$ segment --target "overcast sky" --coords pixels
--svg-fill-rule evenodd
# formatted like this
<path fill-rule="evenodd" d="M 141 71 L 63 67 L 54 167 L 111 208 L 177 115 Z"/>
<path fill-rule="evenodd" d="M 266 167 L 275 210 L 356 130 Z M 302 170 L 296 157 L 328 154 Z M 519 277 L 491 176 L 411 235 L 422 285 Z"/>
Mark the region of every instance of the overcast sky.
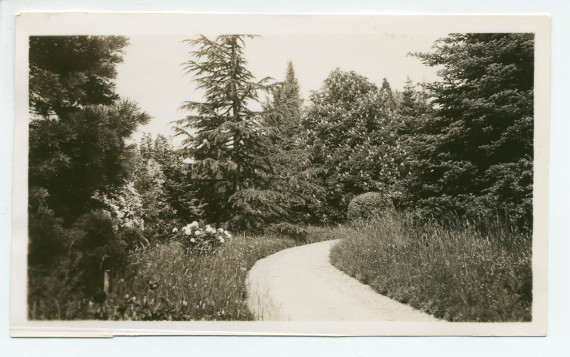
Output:
<path fill-rule="evenodd" d="M 307 103 L 311 91 L 320 89 L 323 81 L 333 69 L 338 68 L 346 71 L 353 70 L 381 86 L 382 78 L 387 78 L 393 89 L 402 89 L 408 75 L 414 82 L 431 81 L 437 78 L 435 69 L 423 65 L 420 60 L 412 56 L 408 56 L 408 52 L 424 52 L 429 51 L 435 40 L 444 36 L 444 33 L 388 34 L 369 35 L 268 35 L 247 41 L 245 51 L 249 70 L 259 79 L 268 75 L 278 80 L 283 80 L 288 60 L 292 60 L 302 94 Z M 190 44 L 182 43 L 184 39 L 197 37 L 192 35 L 178 37 L 170 36 L 142 36 L 130 37 L 130 44 L 124 50 L 124 61 L 117 66 L 117 92 L 123 97 L 136 101 L 142 109 L 152 116 L 150 123 L 140 128 L 134 137 L 139 138 L 142 132 L 159 133 L 170 136 L 172 132 L 170 122 L 185 117 L 185 112 L 178 109 L 185 100 L 201 100 L 201 94 L 196 91 L 191 75 L 185 74 L 181 64 L 189 59 Z"/>

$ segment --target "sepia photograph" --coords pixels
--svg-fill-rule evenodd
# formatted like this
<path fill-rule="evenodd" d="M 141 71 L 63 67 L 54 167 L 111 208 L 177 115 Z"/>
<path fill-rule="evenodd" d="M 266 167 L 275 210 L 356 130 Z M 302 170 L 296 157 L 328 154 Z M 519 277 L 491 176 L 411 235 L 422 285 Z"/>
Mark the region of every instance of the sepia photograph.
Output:
<path fill-rule="evenodd" d="M 128 334 L 464 335 L 544 335 L 546 331 L 546 289 L 549 45 L 549 18 L 545 16 L 476 17 L 392 16 L 102 14 L 20 14 L 17 30 L 15 189 L 12 274 L 20 282 L 12 286 L 12 336 Z M 102 32 L 91 24 L 103 18 L 110 25 Z"/>

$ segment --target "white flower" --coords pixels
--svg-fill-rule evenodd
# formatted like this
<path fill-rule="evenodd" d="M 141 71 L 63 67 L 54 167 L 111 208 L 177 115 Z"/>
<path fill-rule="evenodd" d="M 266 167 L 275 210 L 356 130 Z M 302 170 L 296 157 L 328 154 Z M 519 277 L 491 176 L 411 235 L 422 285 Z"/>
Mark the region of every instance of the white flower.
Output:
<path fill-rule="evenodd" d="M 192 232 L 191 229 L 190 229 L 186 227 L 184 229 L 184 233 L 187 235 L 191 235 Z"/>
<path fill-rule="evenodd" d="M 224 243 L 225 241 L 222 237 L 218 237 L 220 242 L 220 243 Z"/>
<path fill-rule="evenodd" d="M 191 243 L 195 243 L 196 242 L 194 238 L 191 238 L 190 241 Z"/>
<path fill-rule="evenodd" d="M 177 228 L 173 228 L 172 232 L 174 233 L 178 232 L 178 229 Z"/>
<path fill-rule="evenodd" d="M 193 233 L 197 236 L 199 236 L 201 233 L 201 231 L 199 230 L 197 230 Z"/>
<path fill-rule="evenodd" d="M 199 225 L 197 221 L 195 221 L 190 224 L 189 225 L 190 228 L 199 228 Z"/>
<path fill-rule="evenodd" d="M 224 231 L 224 229 L 220 228 L 218 228 L 217 232 L 219 233 L 223 233 Z"/>

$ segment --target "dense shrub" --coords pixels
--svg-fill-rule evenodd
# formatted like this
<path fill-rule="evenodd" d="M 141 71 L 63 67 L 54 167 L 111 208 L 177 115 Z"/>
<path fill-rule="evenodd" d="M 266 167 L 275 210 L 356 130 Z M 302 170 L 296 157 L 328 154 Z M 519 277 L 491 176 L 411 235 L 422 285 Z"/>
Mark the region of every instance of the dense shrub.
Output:
<path fill-rule="evenodd" d="M 306 242 L 307 240 L 308 232 L 306 228 L 298 225 L 284 222 L 273 225 L 269 230 L 269 231 L 275 234 L 289 238 L 293 239 L 297 242 Z"/>
<path fill-rule="evenodd" d="M 95 294 L 102 290 L 103 286 L 103 275 L 104 271 L 118 271 L 127 263 L 127 243 L 113 229 L 114 223 L 111 217 L 103 211 L 92 211 L 80 217 L 76 223 L 75 228 L 82 233 L 81 238 L 74 247 L 74 256 L 71 273 L 72 281 L 70 282 L 73 289 L 89 295 Z"/>
<path fill-rule="evenodd" d="M 62 226 L 62 220 L 54 217 L 53 212 L 44 206 L 40 206 L 35 212 L 30 212 L 29 219 L 29 238 L 28 259 L 29 265 L 42 264 L 47 264 L 51 262 L 53 258 L 64 252 L 66 246 L 69 240 L 69 237 L 66 231 Z"/>
<path fill-rule="evenodd" d="M 372 217 L 377 214 L 386 209 L 392 208 L 393 204 L 388 196 L 379 192 L 369 192 L 357 196 L 351 200 L 348 206 L 347 217 L 352 220 L 359 219 L 366 219 Z"/>

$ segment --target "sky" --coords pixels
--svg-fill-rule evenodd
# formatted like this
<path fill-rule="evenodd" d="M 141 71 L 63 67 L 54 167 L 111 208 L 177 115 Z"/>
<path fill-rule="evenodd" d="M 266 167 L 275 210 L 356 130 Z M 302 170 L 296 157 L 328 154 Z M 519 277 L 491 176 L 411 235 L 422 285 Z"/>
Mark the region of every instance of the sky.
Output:
<path fill-rule="evenodd" d="M 292 61 L 301 89 L 301 93 L 307 105 L 311 91 L 320 89 L 328 74 L 337 67 L 345 71 L 355 71 L 380 86 L 383 78 L 387 78 L 392 88 L 401 90 L 408 75 L 415 82 L 430 82 L 437 79 L 436 69 L 423 65 L 420 60 L 407 54 L 411 52 L 426 52 L 430 50 L 435 40 L 446 35 L 443 33 L 411 33 L 407 34 L 382 33 L 378 34 L 346 35 L 307 35 L 275 34 L 267 35 L 247 41 L 244 53 L 250 70 L 258 80 L 268 75 L 278 81 L 283 81 L 288 60 Z M 187 113 L 178 108 L 187 100 L 201 101 L 201 93 L 195 89 L 195 85 L 190 74 L 186 74 L 182 64 L 189 60 L 190 45 L 182 41 L 197 35 L 182 36 L 138 36 L 130 37 L 128 46 L 124 49 L 123 62 L 117 66 L 116 90 L 120 96 L 137 102 L 140 107 L 152 117 L 149 123 L 139 128 L 133 139 L 138 140 L 144 132 L 168 136 L 172 134 L 172 121 L 184 118 Z"/>

